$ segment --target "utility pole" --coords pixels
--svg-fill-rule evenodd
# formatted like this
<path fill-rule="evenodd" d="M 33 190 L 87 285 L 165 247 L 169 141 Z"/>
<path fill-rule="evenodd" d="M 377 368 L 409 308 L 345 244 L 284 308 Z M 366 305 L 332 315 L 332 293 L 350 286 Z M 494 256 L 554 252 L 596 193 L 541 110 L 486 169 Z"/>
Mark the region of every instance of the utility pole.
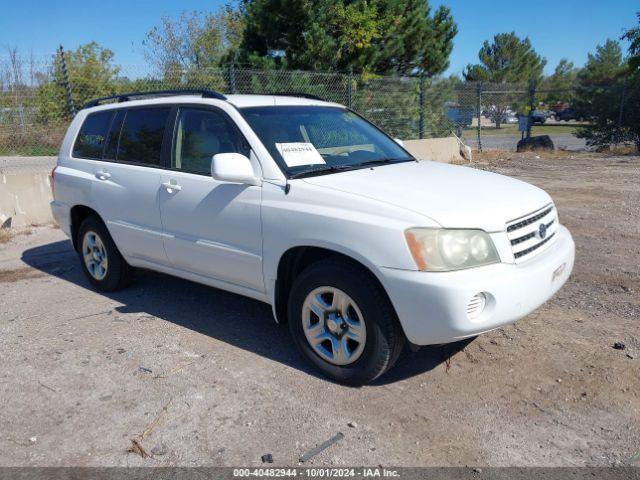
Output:
<path fill-rule="evenodd" d="M 477 82 L 477 102 L 476 106 L 477 118 L 477 131 L 478 151 L 482 153 L 481 129 L 481 119 L 482 115 L 481 108 L 482 84 L 482 82 Z"/>
<path fill-rule="evenodd" d="M 619 143 L 622 138 L 622 127 L 623 121 L 624 105 L 626 93 L 627 83 L 628 78 L 629 77 L 625 76 L 622 88 L 620 103 L 619 109 L 618 122 L 618 129 L 616 143 Z"/>
<path fill-rule="evenodd" d="M 526 136 L 527 139 L 531 137 L 531 131 L 533 120 L 533 114 L 535 107 L 535 96 L 536 82 L 532 79 L 529 83 L 529 104 L 530 110 L 529 108 Z"/>
<path fill-rule="evenodd" d="M 425 76 L 422 72 L 420 77 L 419 92 L 419 138 L 421 139 L 425 138 Z"/>
<path fill-rule="evenodd" d="M 73 103 L 72 94 L 71 84 L 69 80 L 68 73 L 64 51 L 63 47 L 64 46 L 60 45 L 59 50 L 61 61 L 61 67 L 63 78 L 63 85 L 65 89 L 66 93 L 66 97 L 67 107 L 70 114 L 73 118 L 76 114 L 76 110 Z"/>
<path fill-rule="evenodd" d="M 347 81 L 348 79 L 347 92 L 347 106 L 348 104 L 349 109 L 353 109 L 353 68 L 351 65 L 349 68 L 348 76 Z"/>
<path fill-rule="evenodd" d="M 230 63 L 228 69 L 228 88 L 229 94 L 235 94 L 236 92 L 236 82 L 235 61 L 235 57 Z"/>

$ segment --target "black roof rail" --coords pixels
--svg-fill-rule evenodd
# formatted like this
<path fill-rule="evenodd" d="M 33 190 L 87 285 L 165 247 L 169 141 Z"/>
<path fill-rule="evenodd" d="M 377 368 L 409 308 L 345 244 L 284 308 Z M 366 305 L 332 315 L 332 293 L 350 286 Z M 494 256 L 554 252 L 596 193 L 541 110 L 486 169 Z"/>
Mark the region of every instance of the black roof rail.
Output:
<path fill-rule="evenodd" d="M 277 92 L 275 93 L 269 93 L 266 95 L 280 96 L 284 96 L 297 97 L 318 100 L 323 101 L 327 101 L 326 100 L 316 95 L 306 93 L 296 92 L 286 93 L 288 92 Z"/>
<path fill-rule="evenodd" d="M 222 100 L 226 100 L 226 97 L 222 93 L 207 89 L 176 89 L 172 90 L 162 90 L 143 92 L 134 92 L 102 97 L 91 100 L 85 104 L 83 108 L 88 108 L 100 105 L 102 103 L 109 100 L 115 100 L 119 103 L 124 102 L 141 97 L 167 96 L 178 95 L 186 95 L 195 94 L 200 95 L 204 98 L 212 98 Z"/>

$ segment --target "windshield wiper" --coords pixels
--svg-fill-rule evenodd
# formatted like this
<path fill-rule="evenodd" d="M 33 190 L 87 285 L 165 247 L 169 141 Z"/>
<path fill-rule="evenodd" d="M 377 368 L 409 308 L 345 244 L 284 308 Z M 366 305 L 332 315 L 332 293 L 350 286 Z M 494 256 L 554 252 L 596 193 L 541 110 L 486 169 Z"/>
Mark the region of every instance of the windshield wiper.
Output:
<path fill-rule="evenodd" d="M 390 158 L 383 158 L 379 159 L 373 160 L 363 162 L 363 163 L 358 164 L 358 166 L 364 166 L 379 165 L 393 163 L 402 163 L 410 161 L 414 161 L 413 159 L 409 158 L 404 159 Z"/>
<path fill-rule="evenodd" d="M 319 168 L 312 168 L 301 171 L 290 175 L 292 179 L 315 175 L 316 174 L 322 174 L 333 173 L 341 171 L 351 170 L 360 166 L 358 165 L 340 165 L 336 166 L 334 165 L 332 166 L 323 166 Z"/>
<path fill-rule="evenodd" d="M 351 170 L 356 170 L 376 165 L 380 165 L 394 163 L 402 163 L 416 160 L 409 158 L 405 159 L 383 158 L 382 159 L 378 159 L 350 165 L 340 165 L 324 166 L 317 168 L 311 168 L 295 173 L 290 176 L 292 179 L 315 175 L 319 175 Z"/>

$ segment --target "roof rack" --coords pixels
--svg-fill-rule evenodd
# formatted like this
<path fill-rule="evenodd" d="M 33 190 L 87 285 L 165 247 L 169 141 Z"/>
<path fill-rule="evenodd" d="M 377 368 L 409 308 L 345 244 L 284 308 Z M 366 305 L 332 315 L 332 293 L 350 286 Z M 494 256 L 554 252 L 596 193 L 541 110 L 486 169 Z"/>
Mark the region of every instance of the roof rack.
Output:
<path fill-rule="evenodd" d="M 136 98 L 143 97 L 149 97 L 196 94 L 202 96 L 202 98 L 212 98 L 222 100 L 226 100 L 226 97 L 222 94 L 213 90 L 203 89 L 177 89 L 173 90 L 162 90 L 143 92 L 136 92 L 126 93 L 110 96 L 102 97 L 91 100 L 84 105 L 84 108 L 88 108 L 100 105 L 102 103 L 109 100 L 115 100 L 119 103 L 129 101 Z"/>
<path fill-rule="evenodd" d="M 280 96 L 284 96 L 297 97 L 318 100 L 322 101 L 326 101 L 326 100 L 318 96 L 312 94 L 296 92 L 286 93 L 288 92 L 279 92 L 275 93 L 270 93 L 266 95 Z"/>

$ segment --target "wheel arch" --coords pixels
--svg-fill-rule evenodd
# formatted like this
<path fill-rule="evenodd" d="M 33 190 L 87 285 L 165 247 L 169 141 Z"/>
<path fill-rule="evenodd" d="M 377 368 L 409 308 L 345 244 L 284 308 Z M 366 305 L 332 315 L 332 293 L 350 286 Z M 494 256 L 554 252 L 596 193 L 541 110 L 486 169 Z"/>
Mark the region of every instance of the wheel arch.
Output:
<path fill-rule="evenodd" d="M 288 323 L 287 305 L 291 288 L 297 275 L 310 265 L 321 260 L 332 258 L 337 258 L 349 263 L 365 271 L 371 278 L 381 288 L 393 309 L 393 305 L 373 266 L 355 256 L 330 247 L 309 245 L 302 245 L 289 248 L 280 257 L 277 268 L 276 277 L 273 293 L 273 311 L 276 321 L 281 324 Z"/>
<path fill-rule="evenodd" d="M 104 222 L 100 216 L 97 211 L 85 205 L 76 205 L 70 209 L 70 226 L 71 238 L 74 248 L 74 249 L 78 250 L 77 237 L 80 226 L 85 219 L 90 216 L 94 216 L 104 224 Z"/>

